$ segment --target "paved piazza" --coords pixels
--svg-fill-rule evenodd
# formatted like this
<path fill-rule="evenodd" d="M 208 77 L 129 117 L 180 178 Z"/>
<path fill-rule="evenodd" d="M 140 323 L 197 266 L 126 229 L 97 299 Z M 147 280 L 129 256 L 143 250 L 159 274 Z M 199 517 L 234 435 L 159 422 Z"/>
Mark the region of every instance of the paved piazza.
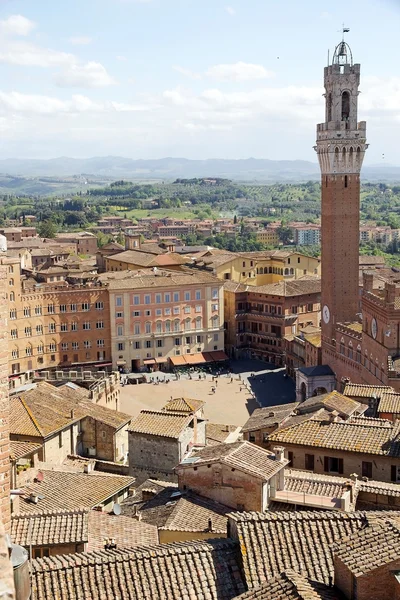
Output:
<path fill-rule="evenodd" d="M 211 375 L 207 375 L 207 379 L 198 380 L 198 375 L 194 375 L 191 381 L 186 374 L 177 380 L 174 375 L 160 373 L 146 374 L 147 378 L 158 379 L 170 378 L 170 383 L 127 385 L 121 388 L 120 410 L 134 416 L 144 409 L 160 409 L 172 397 L 183 397 L 200 399 L 206 402 L 205 409 L 205 416 L 210 422 L 242 426 L 255 408 L 295 401 L 294 383 L 284 376 L 284 369 L 275 370 L 264 363 L 257 361 L 235 361 L 231 363 L 233 382 L 231 382 L 231 376 L 221 375 L 214 382 Z M 211 391 L 215 386 L 215 394 Z"/>

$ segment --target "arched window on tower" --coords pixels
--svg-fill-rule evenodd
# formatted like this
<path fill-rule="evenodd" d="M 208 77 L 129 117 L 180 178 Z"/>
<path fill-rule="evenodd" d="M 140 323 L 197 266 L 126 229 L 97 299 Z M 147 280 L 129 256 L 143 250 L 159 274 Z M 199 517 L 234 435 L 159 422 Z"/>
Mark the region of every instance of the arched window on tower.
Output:
<path fill-rule="evenodd" d="M 341 117 L 342 121 L 349 121 L 350 115 L 350 96 L 349 92 L 345 91 L 342 95 L 342 115 Z"/>
<path fill-rule="evenodd" d="M 327 120 L 328 122 L 332 121 L 332 93 L 328 93 L 327 100 Z"/>

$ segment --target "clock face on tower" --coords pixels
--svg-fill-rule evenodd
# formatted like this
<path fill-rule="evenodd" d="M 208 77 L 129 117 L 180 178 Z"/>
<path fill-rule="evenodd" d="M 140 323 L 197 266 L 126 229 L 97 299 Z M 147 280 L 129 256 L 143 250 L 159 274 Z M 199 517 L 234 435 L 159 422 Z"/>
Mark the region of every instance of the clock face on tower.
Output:
<path fill-rule="evenodd" d="M 377 322 L 375 318 L 373 318 L 371 322 L 371 330 L 372 336 L 375 340 L 377 336 Z"/>
<path fill-rule="evenodd" d="M 327 305 L 324 305 L 322 312 L 323 320 L 325 324 L 328 324 L 330 320 L 330 311 Z"/>

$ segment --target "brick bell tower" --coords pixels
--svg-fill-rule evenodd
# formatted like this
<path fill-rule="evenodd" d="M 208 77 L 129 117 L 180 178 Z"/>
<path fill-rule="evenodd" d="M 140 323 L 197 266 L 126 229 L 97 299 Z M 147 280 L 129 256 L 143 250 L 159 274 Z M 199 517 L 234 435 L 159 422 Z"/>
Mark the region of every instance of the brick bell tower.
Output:
<path fill-rule="evenodd" d="M 315 146 L 321 171 L 321 228 L 322 240 L 321 244 L 322 278 L 321 308 L 322 334 L 322 362 L 328 365 L 335 352 L 334 341 L 336 323 L 354 321 L 359 310 L 359 224 L 360 202 L 360 172 L 367 146 L 366 141 L 366 122 L 357 123 L 357 113 L 360 76 L 360 64 L 354 64 L 350 47 L 343 39 L 336 47 L 331 65 L 324 68 L 324 81 L 326 105 L 325 122 L 317 125 L 317 145 Z"/>

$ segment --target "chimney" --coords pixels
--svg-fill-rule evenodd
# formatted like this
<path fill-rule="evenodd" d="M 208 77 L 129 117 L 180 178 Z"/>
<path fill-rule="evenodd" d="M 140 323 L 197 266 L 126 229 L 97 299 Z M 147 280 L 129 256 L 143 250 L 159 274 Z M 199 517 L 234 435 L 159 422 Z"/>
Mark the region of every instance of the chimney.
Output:
<path fill-rule="evenodd" d="M 71 409 L 71 419 L 74 419 L 75 417 L 75 413 L 74 409 Z"/>
<path fill-rule="evenodd" d="M 374 276 L 372 272 L 371 272 L 365 271 L 367 272 L 363 272 L 363 290 L 367 292 L 372 292 L 373 290 L 373 286 Z"/>
<path fill-rule="evenodd" d="M 330 423 L 338 422 L 339 420 L 339 413 L 335 410 L 330 413 L 328 418 Z"/>
<path fill-rule="evenodd" d="M 273 450 L 275 454 L 275 460 L 279 462 L 283 462 L 285 457 L 284 458 L 284 453 L 285 449 L 282 447 L 275 447 Z"/>
<path fill-rule="evenodd" d="M 208 530 L 209 532 L 213 532 L 213 523 L 211 518 L 209 518 L 208 521 Z"/>
<path fill-rule="evenodd" d="M 389 304 L 394 304 L 396 296 L 396 284 L 392 282 L 385 282 L 385 290 L 386 302 Z"/>

